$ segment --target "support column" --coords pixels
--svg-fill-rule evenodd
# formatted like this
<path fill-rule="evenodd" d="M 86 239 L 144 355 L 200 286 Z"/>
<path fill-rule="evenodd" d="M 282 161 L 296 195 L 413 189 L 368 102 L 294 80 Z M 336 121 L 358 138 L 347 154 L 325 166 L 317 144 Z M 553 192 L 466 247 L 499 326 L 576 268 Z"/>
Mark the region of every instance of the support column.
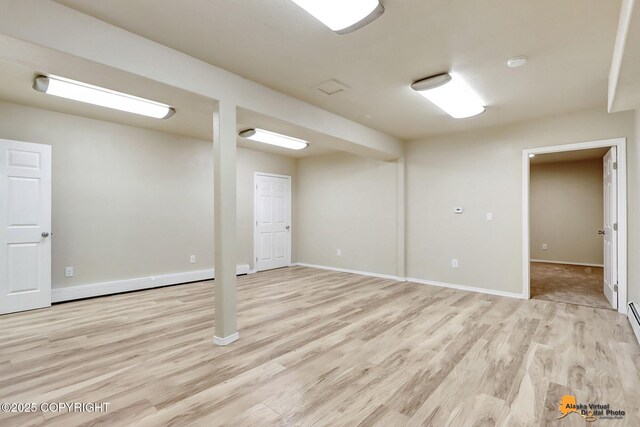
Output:
<path fill-rule="evenodd" d="M 404 280 L 406 273 L 405 269 L 406 265 L 406 259 L 405 246 L 406 232 L 405 223 L 406 217 L 405 213 L 406 205 L 406 194 L 405 185 L 406 181 L 405 162 L 405 158 L 401 158 L 396 161 L 397 167 L 397 271 L 396 273 L 400 280 Z"/>
<path fill-rule="evenodd" d="M 237 326 L 236 275 L 236 105 L 228 101 L 219 101 L 218 110 L 214 115 L 213 131 L 214 157 L 214 222 L 215 252 L 214 257 L 215 279 L 214 283 L 215 293 L 215 330 L 214 343 L 218 345 L 226 345 L 236 341 L 239 337 Z"/>

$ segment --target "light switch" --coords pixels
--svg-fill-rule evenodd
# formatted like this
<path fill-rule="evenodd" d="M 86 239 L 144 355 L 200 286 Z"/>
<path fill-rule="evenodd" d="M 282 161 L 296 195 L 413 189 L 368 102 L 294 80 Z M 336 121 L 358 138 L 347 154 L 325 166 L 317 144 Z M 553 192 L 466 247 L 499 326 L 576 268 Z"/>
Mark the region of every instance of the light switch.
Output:
<path fill-rule="evenodd" d="M 542 250 L 548 250 L 548 244 L 544 243 L 543 245 L 542 243 Z"/>
<path fill-rule="evenodd" d="M 492 221 L 493 219 L 493 213 L 489 212 L 486 215 L 486 220 L 488 221 Z"/>
<path fill-rule="evenodd" d="M 454 213 L 457 214 L 462 214 L 463 212 L 463 208 L 461 207 L 455 207 L 454 209 Z"/>

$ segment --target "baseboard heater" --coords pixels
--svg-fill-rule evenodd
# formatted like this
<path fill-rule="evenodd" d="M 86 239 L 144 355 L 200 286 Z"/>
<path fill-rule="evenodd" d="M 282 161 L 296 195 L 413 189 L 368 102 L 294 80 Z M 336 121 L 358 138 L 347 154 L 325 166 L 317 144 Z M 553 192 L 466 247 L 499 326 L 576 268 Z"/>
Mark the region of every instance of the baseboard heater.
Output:
<path fill-rule="evenodd" d="M 54 303 L 121 293 L 168 286 L 199 281 L 209 280 L 213 279 L 215 275 L 214 269 L 209 269 L 205 270 L 201 270 L 142 277 L 109 282 L 97 283 L 57 288 L 52 288 L 51 302 Z M 239 264 L 236 271 L 237 275 L 244 275 L 251 272 L 250 268 L 248 264 Z"/>
<path fill-rule="evenodd" d="M 640 315 L 639 311 L 640 309 L 640 305 L 635 302 L 630 302 L 628 312 L 628 317 L 631 324 L 633 330 L 640 345 Z"/>

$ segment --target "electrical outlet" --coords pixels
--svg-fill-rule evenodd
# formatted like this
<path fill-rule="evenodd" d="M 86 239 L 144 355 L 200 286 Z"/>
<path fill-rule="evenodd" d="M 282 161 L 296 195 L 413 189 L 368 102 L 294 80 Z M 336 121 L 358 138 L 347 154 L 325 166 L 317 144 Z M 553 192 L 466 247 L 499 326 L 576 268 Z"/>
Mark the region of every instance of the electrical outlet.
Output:
<path fill-rule="evenodd" d="M 459 260 L 454 258 L 454 259 L 451 260 L 451 267 L 456 269 L 459 268 Z"/>
<path fill-rule="evenodd" d="M 196 255 L 191 255 L 190 258 L 190 264 L 195 264 L 196 262 Z"/>
<path fill-rule="evenodd" d="M 73 277 L 74 273 L 74 268 L 72 267 L 66 267 L 65 270 L 65 276 L 68 277 Z"/>
<path fill-rule="evenodd" d="M 548 245 L 547 243 L 543 243 L 542 246 L 542 250 L 548 250 Z"/>
<path fill-rule="evenodd" d="M 336 254 L 337 256 L 341 256 L 341 249 L 337 249 Z"/>

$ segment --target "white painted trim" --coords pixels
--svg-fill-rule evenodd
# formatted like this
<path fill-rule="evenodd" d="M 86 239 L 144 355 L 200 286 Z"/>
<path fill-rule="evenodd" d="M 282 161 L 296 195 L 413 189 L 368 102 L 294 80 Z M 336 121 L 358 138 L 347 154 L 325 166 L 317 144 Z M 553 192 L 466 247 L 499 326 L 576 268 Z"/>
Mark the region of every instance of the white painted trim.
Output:
<path fill-rule="evenodd" d="M 249 265 L 247 264 L 238 264 L 237 267 L 237 275 L 242 275 L 251 274 L 255 272 L 251 270 Z"/>
<path fill-rule="evenodd" d="M 340 272 L 355 274 L 359 275 L 379 278 L 393 280 L 402 282 L 406 279 L 397 276 L 368 272 L 348 269 L 326 266 L 312 264 L 302 263 L 299 262 L 292 265 L 319 269 Z"/>
<path fill-rule="evenodd" d="M 214 278 L 214 270 L 212 269 L 161 275 L 107 282 L 82 285 L 52 289 L 52 302 L 60 302 L 93 297 L 102 296 L 126 292 L 179 284 L 199 281 L 210 280 Z M 237 266 L 237 275 L 250 274 L 249 265 L 243 264 Z"/>
<path fill-rule="evenodd" d="M 545 263 L 557 264 L 568 265 L 582 266 L 591 267 L 598 267 L 603 268 L 604 266 L 603 264 L 585 263 L 574 262 L 564 261 L 555 261 L 547 260 L 535 259 L 531 259 L 530 262 Z"/>
<path fill-rule="evenodd" d="M 626 315 L 627 299 L 627 269 L 627 237 L 627 168 L 626 137 L 553 146 L 549 146 L 526 149 L 522 151 L 522 169 L 523 173 L 522 186 L 522 236 L 523 245 L 522 249 L 523 259 L 523 294 L 528 300 L 530 296 L 530 229 L 529 206 L 530 180 L 530 161 L 529 154 L 542 154 L 590 149 L 596 148 L 617 147 L 618 177 L 618 268 L 618 312 Z"/>
<path fill-rule="evenodd" d="M 512 298 L 521 299 L 528 299 L 522 294 L 510 292 L 494 290 L 485 288 L 482 288 L 464 285 L 453 284 L 429 280 L 426 280 L 414 278 L 406 278 L 407 282 L 415 283 L 446 288 L 492 295 Z"/>
<path fill-rule="evenodd" d="M 288 266 L 292 266 L 292 235 L 293 231 L 292 222 L 292 176 L 259 172 L 254 172 L 254 203 L 253 228 L 254 232 L 253 241 L 254 256 L 252 262 L 254 272 L 263 271 L 258 268 L 258 263 L 257 259 L 259 258 L 258 250 L 259 242 L 257 230 L 257 217 L 258 203 L 257 199 L 258 195 L 257 186 L 259 176 L 263 176 L 287 179 L 288 183 L 288 211 L 286 214 L 288 218 L 289 228 L 288 238 L 289 242 L 287 251 L 288 261 Z"/>
<path fill-rule="evenodd" d="M 295 263 L 294 266 L 299 266 L 319 269 L 360 275 L 385 279 L 394 280 L 402 282 L 410 282 L 414 283 L 434 286 L 486 294 L 506 297 L 520 299 L 527 299 L 521 294 L 515 293 L 468 286 L 414 278 L 402 278 L 395 276 L 347 269 L 325 266 L 303 263 Z"/>
<path fill-rule="evenodd" d="M 234 342 L 238 340 L 239 338 L 239 332 L 235 332 L 235 333 L 226 337 L 222 338 L 215 336 L 214 337 L 214 341 L 213 339 L 214 344 L 221 346 L 225 346 Z"/>

